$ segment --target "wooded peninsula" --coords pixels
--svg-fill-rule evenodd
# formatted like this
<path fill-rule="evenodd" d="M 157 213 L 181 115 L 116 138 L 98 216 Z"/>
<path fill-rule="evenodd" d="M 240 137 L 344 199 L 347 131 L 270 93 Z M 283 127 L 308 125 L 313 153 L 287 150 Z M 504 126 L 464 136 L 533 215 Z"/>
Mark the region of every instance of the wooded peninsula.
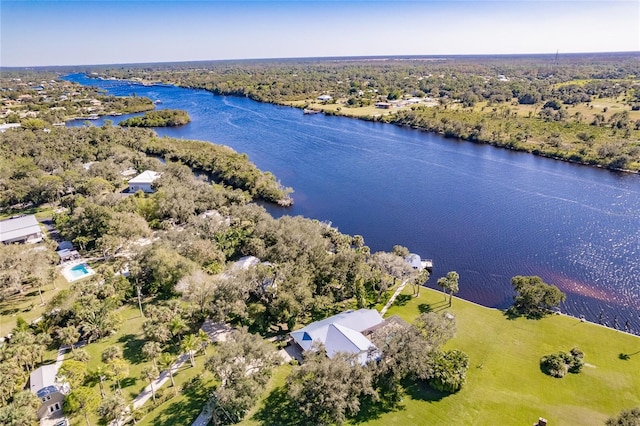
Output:
<path fill-rule="evenodd" d="M 150 111 L 141 116 L 131 117 L 120 122 L 119 121 L 119 126 L 128 127 L 172 127 L 181 126 L 187 124 L 191 121 L 186 111 L 178 110 L 160 110 L 156 111 Z"/>

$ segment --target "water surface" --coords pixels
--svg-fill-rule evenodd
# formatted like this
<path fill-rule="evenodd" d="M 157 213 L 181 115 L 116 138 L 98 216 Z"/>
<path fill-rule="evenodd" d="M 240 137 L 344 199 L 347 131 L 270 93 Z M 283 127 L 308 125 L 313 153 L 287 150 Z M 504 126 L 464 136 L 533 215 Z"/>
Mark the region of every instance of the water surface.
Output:
<path fill-rule="evenodd" d="M 205 91 L 89 79 L 81 75 L 68 76 L 69 80 L 101 87 L 115 95 L 135 94 L 163 102 L 157 107 L 185 109 L 193 121 L 182 127 L 157 129 L 159 135 L 216 142 L 246 153 L 260 169 L 272 171 L 285 185 L 295 188 L 293 208 L 268 207 L 273 215 L 301 215 L 331 222 L 345 233 L 362 235 L 372 251 L 389 250 L 398 243 L 425 257 L 434 259 L 435 266 L 429 286 L 451 269 L 460 273 L 460 296 L 487 306 L 505 308 L 512 302 L 511 276 L 518 275 L 538 275 L 568 293 L 562 311 L 640 334 L 640 176 L 575 165 L 489 146 L 443 138 L 439 135 L 377 123 L 320 115 L 303 115 L 301 110 L 256 102 L 243 98 L 217 96 Z M 109 118 L 117 122 L 125 116 Z"/>

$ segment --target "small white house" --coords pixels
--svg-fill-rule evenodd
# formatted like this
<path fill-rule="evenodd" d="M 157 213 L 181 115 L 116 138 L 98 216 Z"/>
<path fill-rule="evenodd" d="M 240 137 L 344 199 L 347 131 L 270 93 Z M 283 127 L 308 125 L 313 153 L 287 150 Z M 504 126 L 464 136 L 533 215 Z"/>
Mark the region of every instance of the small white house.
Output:
<path fill-rule="evenodd" d="M 413 253 L 411 253 L 404 258 L 405 262 L 411 266 L 415 270 L 420 270 L 426 269 L 431 272 L 433 265 L 433 259 L 421 259 L 420 255 Z"/>
<path fill-rule="evenodd" d="M 329 95 L 324 94 L 326 95 L 321 95 L 316 99 L 319 101 L 328 101 L 332 100 L 332 97 Z"/>
<path fill-rule="evenodd" d="M 129 192 L 134 193 L 138 191 L 142 191 L 146 193 L 151 193 L 155 191 L 152 187 L 153 182 L 160 177 L 160 173 L 151 170 L 147 170 L 132 179 L 128 181 L 129 187 Z"/>

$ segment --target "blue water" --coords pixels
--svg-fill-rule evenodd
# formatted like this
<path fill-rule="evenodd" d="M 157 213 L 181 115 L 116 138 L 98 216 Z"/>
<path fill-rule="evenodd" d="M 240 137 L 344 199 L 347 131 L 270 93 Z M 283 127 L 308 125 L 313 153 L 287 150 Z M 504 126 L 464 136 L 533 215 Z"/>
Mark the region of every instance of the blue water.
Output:
<path fill-rule="evenodd" d="M 71 277 L 75 280 L 81 278 L 90 274 L 90 271 L 86 268 L 88 268 L 88 266 L 84 264 L 80 264 L 75 266 L 70 269 L 70 273 Z"/>
<path fill-rule="evenodd" d="M 293 208 L 267 207 L 273 215 L 300 215 L 329 221 L 345 233 L 362 235 L 372 251 L 389 250 L 398 243 L 435 262 L 430 285 L 451 269 L 460 273 L 460 296 L 487 306 L 503 308 L 512 302 L 511 276 L 518 275 L 537 275 L 558 286 L 568 295 L 562 310 L 573 315 L 584 315 L 590 320 L 640 334 L 640 176 L 576 165 L 488 146 L 447 139 L 434 134 L 377 123 L 320 115 L 303 115 L 301 110 L 259 103 L 243 98 L 215 96 L 205 91 L 89 79 L 81 75 L 67 76 L 67 80 L 98 86 L 115 95 L 135 94 L 162 101 L 157 108 L 174 108 L 187 110 L 193 122 L 183 127 L 157 129 L 159 135 L 216 142 L 246 153 L 259 168 L 271 171 L 286 185 L 295 188 Z M 108 117 L 116 123 L 124 117 Z"/>

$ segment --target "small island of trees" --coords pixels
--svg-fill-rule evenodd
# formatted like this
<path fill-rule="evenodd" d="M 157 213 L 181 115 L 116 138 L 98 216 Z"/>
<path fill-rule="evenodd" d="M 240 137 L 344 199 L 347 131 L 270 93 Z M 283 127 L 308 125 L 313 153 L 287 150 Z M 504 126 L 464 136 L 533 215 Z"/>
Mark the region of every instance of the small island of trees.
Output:
<path fill-rule="evenodd" d="M 165 109 L 167 110 L 150 111 L 141 116 L 132 117 L 124 120 L 119 123 L 120 126 L 131 127 L 174 127 L 187 124 L 191 121 L 186 111 L 180 110 L 173 110 Z"/>

